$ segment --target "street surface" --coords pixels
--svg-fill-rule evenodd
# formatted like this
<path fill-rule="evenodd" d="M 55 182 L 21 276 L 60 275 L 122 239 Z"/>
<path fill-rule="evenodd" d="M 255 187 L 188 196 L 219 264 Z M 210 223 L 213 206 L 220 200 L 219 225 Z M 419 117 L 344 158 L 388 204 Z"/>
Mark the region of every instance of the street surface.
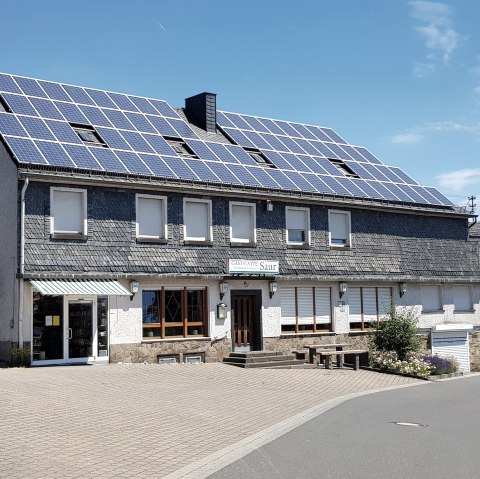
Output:
<path fill-rule="evenodd" d="M 361 397 L 347 401 L 253 452 L 215 474 L 211 475 L 209 479 L 266 479 L 306 477 L 328 479 L 377 479 L 435 479 L 478 479 L 480 475 L 480 375 L 475 376 L 430 383 L 422 387 L 406 388 Z M 425 424 L 426 426 L 398 425 L 394 422 Z"/>

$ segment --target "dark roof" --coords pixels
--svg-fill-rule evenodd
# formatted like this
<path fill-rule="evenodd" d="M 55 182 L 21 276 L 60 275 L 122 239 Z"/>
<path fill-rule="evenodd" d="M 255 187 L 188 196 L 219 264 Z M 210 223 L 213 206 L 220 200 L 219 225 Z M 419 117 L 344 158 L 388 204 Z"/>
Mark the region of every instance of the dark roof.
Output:
<path fill-rule="evenodd" d="M 4 74 L 0 74 L 0 97 L 4 111 L 0 103 L 0 136 L 20 166 L 41 167 L 88 172 L 146 176 L 259 190 L 299 192 L 330 197 L 365 199 L 391 204 L 419 205 L 431 208 L 450 209 L 452 203 L 434 188 L 421 186 L 397 167 L 386 166 L 366 149 L 349 143 L 330 128 L 217 111 L 217 133 L 208 133 L 189 123 L 182 110 L 173 108 L 165 101 Z M 94 132 L 98 143 L 83 141 L 75 130 L 82 127 Z M 172 146 L 172 141 L 183 142 L 184 153 Z"/>

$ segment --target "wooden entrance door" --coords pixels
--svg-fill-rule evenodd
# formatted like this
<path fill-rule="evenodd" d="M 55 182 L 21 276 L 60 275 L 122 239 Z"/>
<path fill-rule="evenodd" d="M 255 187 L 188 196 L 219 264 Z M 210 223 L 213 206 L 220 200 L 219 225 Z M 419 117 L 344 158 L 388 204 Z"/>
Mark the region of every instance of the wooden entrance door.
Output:
<path fill-rule="evenodd" d="M 246 294 L 236 293 L 232 293 L 233 315 L 233 340 L 234 350 L 239 351 L 245 351 L 261 349 L 260 319 L 259 314 L 258 294 L 254 293 Z"/>

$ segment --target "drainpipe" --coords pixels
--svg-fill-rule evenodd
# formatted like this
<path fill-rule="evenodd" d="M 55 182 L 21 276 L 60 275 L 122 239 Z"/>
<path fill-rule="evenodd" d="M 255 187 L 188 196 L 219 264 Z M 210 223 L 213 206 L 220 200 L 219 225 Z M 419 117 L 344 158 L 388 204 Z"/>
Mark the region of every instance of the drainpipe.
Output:
<path fill-rule="evenodd" d="M 23 279 L 25 263 L 25 239 L 24 235 L 25 215 L 25 195 L 29 182 L 29 178 L 26 176 L 21 192 L 21 207 L 20 230 L 20 267 L 19 290 L 18 326 L 19 329 L 18 334 L 18 338 L 19 348 L 23 348 L 24 343 L 23 330 L 23 311 L 24 283 Z"/>

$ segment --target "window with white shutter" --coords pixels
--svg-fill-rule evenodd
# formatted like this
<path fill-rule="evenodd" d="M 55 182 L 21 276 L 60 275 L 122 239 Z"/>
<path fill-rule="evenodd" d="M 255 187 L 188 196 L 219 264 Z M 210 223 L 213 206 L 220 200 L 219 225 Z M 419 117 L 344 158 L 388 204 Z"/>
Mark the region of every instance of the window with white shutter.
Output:
<path fill-rule="evenodd" d="M 211 200 L 184 199 L 184 240 L 204 242 L 211 241 L 212 239 L 211 204 Z"/>
<path fill-rule="evenodd" d="M 313 331 L 314 315 L 313 288 L 297 288 L 297 293 L 298 323 L 300 331 Z"/>
<path fill-rule="evenodd" d="M 349 314 L 350 330 L 367 330 L 377 325 L 379 320 L 383 318 L 390 308 L 392 301 L 392 289 L 389 287 L 348 287 L 348 294 Z"/>
<path fill-rule="evenodd" d="M 256 242 L 255 232 L 255 204 L 248 203 L 230 202 L 230 238 L 231 242 L 252 244 Z"/>
<path fill-rule="evenodd" d="M 315 315 L 316 331 L 330 330 L 331 324 L 331 289 L 327 287 L 314 287 L 315 293 Z"/>
<path fill-rule="evenodd" d="M 473 310 L 473 305 L 472 290 L 470 286 L 466 285 L 456 285 L 453 287 L 453 291 L 454 307 L 455 311 L 469 311 Z"/>
<path fill-rule="evenodd" d="M 139 240 L 159 240 L 167 238 L 167 218 L 166 197 L 162 197 L 150 195 L 146 195 L 136 194 L 136 235 Z"/>
<path fill-rule="evenodd" d="M 346 247 L 351 246 L 351 228 L 350 213 L 348 212 L 333 210 L 329 210 L 329 242 L 331 246 L 335 246 Z"/>
<path fill-rule="evenodd" d="M 299 245 L 308 245 L 310 242 L 310 230 L 309 209 L 307 208 L 286 207 L 286 219 L 287 241 L 288 244 Z"/>
<path fill-rule="evenodd" d="M 52 235 L 83 236 L 87 236 L 87 191 L 85 190 L 70 188 L 62 188 L 52 187 L 50 191 L 50 208 L 51 212 L 50 223 L 50 231 Z"/>
<path fill-rule="evenodd" d="M 436 285 L 426 285 L 421 287 L 422 309 L 423 312 L 439 311 L 443 309 L 441 290 L 440 286 Z"/>

